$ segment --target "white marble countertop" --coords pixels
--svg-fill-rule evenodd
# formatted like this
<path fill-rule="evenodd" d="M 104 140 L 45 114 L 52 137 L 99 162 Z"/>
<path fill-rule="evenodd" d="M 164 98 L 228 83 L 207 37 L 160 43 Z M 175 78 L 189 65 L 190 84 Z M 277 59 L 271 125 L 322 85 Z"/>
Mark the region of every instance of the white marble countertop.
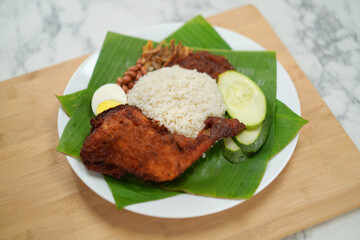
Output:
<path fill-rule="evenodd" d="M 30 72 L 86 54 L 100 48 L 107 30 L 123 33 L 161 23 L 186 21 L 198 14 L 207 17 L 237 7 L 251 3 L 255 5 L 265 17 L 317 90 L 355 144 L 360 150 L 360 9 L 360 0 L 288 0 L 284 1 L 250 0 L 190 0 L 176 1 L 154 0 L 150 1 L 142 0 L 135 1 L 117 0 L 75 0 L 71 1 L 41 0 L 16 0 L 18 1 L 2 0 L 0 6 L 0 81 Z M 297 240 L 337 239 L 360 240 L 360 208 L 343 215 L 304 230 L 285 238 Z"/>

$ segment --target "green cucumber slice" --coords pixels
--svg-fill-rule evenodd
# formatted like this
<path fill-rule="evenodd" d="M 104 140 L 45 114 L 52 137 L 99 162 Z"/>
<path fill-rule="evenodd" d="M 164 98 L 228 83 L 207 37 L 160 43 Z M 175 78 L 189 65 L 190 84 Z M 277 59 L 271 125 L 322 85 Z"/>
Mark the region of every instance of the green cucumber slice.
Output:
<path fill-rule="evenodd" d="M 240 147 L 234 142 L 232 138 L 224 138 L 222 142 L 223 142 L 222 152 L 224 156 L 229 162 L 234 163 L 238 163 L 242 161 L 246 160 L 247 156 L 243 153 Z"/>
<path fill-rule="evenodd" d="M 248 130 L 248 129 L 244 130 L 240 133 L 237 136 L 233 137 L 234 142 L 237 144 L 244 154 L 248 155 L 249 154 L 257 152 L 266 140 L 269 130 L 269 121 L 267 117 L 262 124 L 258 127 L 257 128 Z"/>
<path fill-rule="evenodd" d="M 264 95 L 262 91 L 251 79 L 244 75 L 235 71 L 231 70 L 223 73 L 219 75 L 218 81 L 218 85 L 223 97 L 224 101 L 226 105 L 227 111 L 231 118 L 237 118 L 240 122 L 244 123 L 247 129 L 254 129 L 260 126 L 264 120 L 266 115 L 266 100 Z"/>
<path fill-rule="evenodd" d="M 261 123 L 261 125 L 253 129 L 248 130 L 244 130 L 236 136 L 235 137 L 238 142 L 245 145 L 249 145 L 256 141 L 261 131 L 263 125 Z"/>

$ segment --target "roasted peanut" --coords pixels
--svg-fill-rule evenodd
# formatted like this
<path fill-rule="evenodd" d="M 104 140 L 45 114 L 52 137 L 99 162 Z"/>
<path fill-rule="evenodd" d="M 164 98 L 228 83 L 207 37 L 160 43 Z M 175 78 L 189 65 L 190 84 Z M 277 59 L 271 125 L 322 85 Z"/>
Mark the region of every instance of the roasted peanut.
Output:
<path fill-rule="evenodd" d="M 140 69 L 139 68 L 136 64 L 135 66 L 132 66 L 127 69 L 127 71 L 132 71 L 136 72 Z"/>
<path fill-rule="evenodd" d="M 127 75 L 131 77 L 132 78 L 136 77 L 136 72 L 134 71 L 127 71 Z"/>
<path fill-rule="evenodd" d="M 125 75 L 123 79 L 123 83 L 126 84 L 128 84 L 132 79 L 129 75 Z"/>
<path fill-rule="evenodd" d="M 135 84 L 135 82 L 131 82 L 128 84 L 128 88 L 131 89 L 132 89 Z"/>
<path fill-rule="evenodd" d="M 146 67 L 143 66 L 142 65 L 141 70 L 142 75 L 144 75 L 148 72 L 147 71 Z"/>
<path fill-rule="evenodd" d="M 129 88 L 128 87 L 127 85 L 122 85 L 122 89 L 126 92 L 127 92 Z"/>
<path fill-rule="evenodd" d="M 142 64 L 142 60 L 143 59 L 139 58 L 136 63 L 138 64 Z"/>
<path fill-rule="evenodd" d="M 140 79 L 139 78 L 142 76 L 142 72 L 140 71 L 138 71 L 135 79 L 136 81 Z"/>
<path fill-rule="evenodd" d="M 119 77 L 117 79 L 117 83 L 123 83 L 123 78 Z"/>

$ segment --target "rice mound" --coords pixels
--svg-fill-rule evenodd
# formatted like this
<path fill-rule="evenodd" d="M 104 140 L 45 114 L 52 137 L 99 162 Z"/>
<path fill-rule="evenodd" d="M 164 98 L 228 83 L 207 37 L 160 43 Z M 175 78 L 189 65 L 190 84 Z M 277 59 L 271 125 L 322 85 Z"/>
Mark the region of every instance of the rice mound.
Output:
<path fill-rule="evenodd" d="M 169 129 L 170 132 L 180 134 L 189 137 L 196 137 L 205 126 L 204 122 L 208 116 L 223 117 L 225 113 L 226 108 L 215 80 L 205 73 L 200 73 L 195 70 L 189 70 L 177 66 L 165 67 L 147 74 L 140 78 L 128 94 L 128 104 L 136 106 L 141 109 L 146 116 L 158 121 Z"/>

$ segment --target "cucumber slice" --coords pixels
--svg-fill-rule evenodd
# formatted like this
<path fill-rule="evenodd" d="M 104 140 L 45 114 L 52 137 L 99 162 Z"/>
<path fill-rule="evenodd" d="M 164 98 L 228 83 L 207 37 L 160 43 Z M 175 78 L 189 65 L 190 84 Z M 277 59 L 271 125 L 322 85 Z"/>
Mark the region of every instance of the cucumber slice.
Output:
<path fill-rule="evenodd" d="M 247 156 L 243 153 L 240 147 L 234 142 L 232 138 L 224 138 L 222 142 L 223 142 L 222 152 L 224 156 L 228 161 L 232 163 L 237 163 L 246 160 Z"/>
<path fill-rule="evenodd" d="M 245 145 L 249 145 L 256 141 L 261 131 L 263 125 L 261 123 L 261 125 L 253 129 L 248 130 L 244 130 L 235 137 L 238 142 Z"/>
<path fill-rule="evenodd" d="M 269 121 L 267 117 L 262 124 L 258 127 L 254 129 L 248 130 L 249 129 L 244 130 L 236 136 L 233 139 L 245 155 L 251 154 L 257 152 L 266 140 L 269 130 Z"/>
<path fill-rule="evenodd" d="M 231 70 L 223 73 L 219 75 L 218 81 L 218 85 L 223 97 L 224 101 L 226 105 L 227 111 L 231 118 L 237 118 L 240 122 L 244 123 L 247 129 L 254 129 L 260 126 L 264 120 L 266 115 L 266 100 L 264 95 L 262 91 L 251 79 L 244 75 L 235 71 Z"/>

